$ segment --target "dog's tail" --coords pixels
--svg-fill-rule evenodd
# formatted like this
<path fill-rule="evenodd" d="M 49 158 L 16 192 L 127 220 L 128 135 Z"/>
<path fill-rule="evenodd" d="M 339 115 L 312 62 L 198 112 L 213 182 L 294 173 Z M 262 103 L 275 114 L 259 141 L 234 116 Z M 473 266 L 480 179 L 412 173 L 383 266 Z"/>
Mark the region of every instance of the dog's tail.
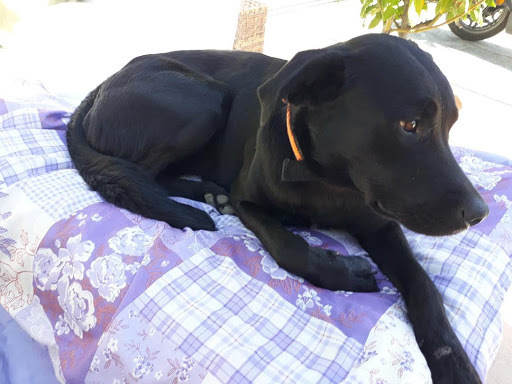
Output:
<path fill-rule="evenodd" d="M 72 160 L 79 173 L 90 187 L 101 194 L 106 201 L 137 214 L 150 218 L 167 222 L 171 226 L 178 228 L 189 227 L 193 229 L 215 230 L 215 224 L 207 213 L 195 208 L 169 199 L 165 190 L 140 166 L 124 159 L 103 154 L 95 150 L 86 139 L 83 126 L 84 119 L 93 106 L 101 85 L 85 98 L 71 117 L 66 135 L 69 152 Z"/>

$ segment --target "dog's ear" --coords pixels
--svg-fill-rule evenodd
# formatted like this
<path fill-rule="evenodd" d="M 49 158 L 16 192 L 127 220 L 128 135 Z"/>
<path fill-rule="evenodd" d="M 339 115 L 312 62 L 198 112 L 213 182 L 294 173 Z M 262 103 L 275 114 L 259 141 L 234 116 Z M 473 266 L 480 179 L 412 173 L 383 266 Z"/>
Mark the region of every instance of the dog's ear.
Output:
<path fill-rule="evenodd" d="M 289 64 L 295 64 L 295 68 L 291 72 L 290 68 L 283 68 L 276 76 L 282 79 L 279 97 L 286 100 L 293 105 L 306 105 L 313 106 L 333 100 L 338 97 L 345 80 L 345 67 L 343 58 L 341 54 L 336 52 L 323 52 L 319 53 L 311 51 L 302 52 L 295 56 Z M 293 63 L 295 60 L 300 60 L 300 62 Z"/>
<path fill-rule="evenodd" d="M 288 102 L 294 105 L 301 105 L 314 106 L 334 99 L 339 95 L 345 81 L 345 66 L 344 57 L 342 53 L 338 51 L 328 51 L 320 49 L 299 52 L 271 78 L 258 88 L 258 94 L 263 108 L 265 103 L 268 107 L 271 103 L 284 99 Z"/>

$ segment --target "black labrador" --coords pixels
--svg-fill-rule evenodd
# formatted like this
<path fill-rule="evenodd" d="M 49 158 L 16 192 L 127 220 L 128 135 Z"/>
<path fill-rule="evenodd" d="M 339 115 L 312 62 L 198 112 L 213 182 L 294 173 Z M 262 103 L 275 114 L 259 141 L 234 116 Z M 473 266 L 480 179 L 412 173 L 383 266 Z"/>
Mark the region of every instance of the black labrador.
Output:
<path fill-rule="evenodd" d="M 212 219 L 202 211 L 169 199 L 169 195 L 209 201 L 223 212 L 229 212 L 226 195 L 229 190 L 229 202 L 243 223 L 255 233 L 280 266 L 318 286 L 332 290 L 377 291 L 370 263 L 362 257 L 343 257 L 332 251 L 313 247 L 284 227 L 289 224 L 311 225 L 344 229 L 352 233 L 403 296 L 419 344 L 431 370 L 434 383 L 481 383 L 479 378 L 447 319 L 440 294 L 414 257 L 399 224 L 426 235 L 447 235 L 462 231 L 486 218 L 488 206 L 457 165 L 448 145 L 449 131 L 459 116 L 450 85 L 430 56 L 409 40 L 374 33 L 322 49 L 300 52 L 288 62 L 256 53 L 229 51 L 183 51 L 137 57 L 91 92 L 74 113 L 68 126 L 67 141 L 72 159 L 83 179 L 109 202 L 143 216 L 167 222 L 171 227 L 216 230 Z M 201 175 L 203 183 L 179 179 L 183 174 Z"/>

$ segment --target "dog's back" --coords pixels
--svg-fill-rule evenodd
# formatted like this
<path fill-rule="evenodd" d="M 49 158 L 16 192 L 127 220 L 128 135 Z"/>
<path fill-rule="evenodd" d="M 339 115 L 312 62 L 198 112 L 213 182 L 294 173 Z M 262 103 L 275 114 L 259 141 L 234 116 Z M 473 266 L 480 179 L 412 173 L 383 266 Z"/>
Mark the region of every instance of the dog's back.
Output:
<path fill-rule="evenodd" d="M 226 126 L 233 96 L 227 85 L 208 76 L 194 71 L 164 55 L 149 55 L 135 59 L 89 94 L 74 113 L 68 126 L 67 141 L 71 157 L 78 171 L 91 188 L 99 192 L 107 201 L 136 213 L 164 221 L 175 227 L 190 227 L 196 229 L 215 229 L 214 223 L 206 213 L 168 199 L 168 192 L 154 181 L 154 177 L 171 163 L 202 150 L 215 133 Z"/>

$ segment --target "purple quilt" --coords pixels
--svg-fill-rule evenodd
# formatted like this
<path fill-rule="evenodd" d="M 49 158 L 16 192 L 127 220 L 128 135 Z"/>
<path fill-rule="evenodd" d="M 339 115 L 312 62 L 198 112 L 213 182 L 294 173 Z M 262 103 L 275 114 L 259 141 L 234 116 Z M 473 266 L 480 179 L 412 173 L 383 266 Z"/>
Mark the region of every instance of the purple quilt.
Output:
<path fill-rule="evenodd" d="M 383 274 L 376 275 L 380 293 L 333 292 L 316 287 L 279 267 L 253 234 L 234 216 L 221 214 L 206 204 L 175 198 L 208 212 L 220 230 L 214 232 L 173 229 L 164 223 L 146 219 L 104 202 L 98 194 L 89 190 L 72 165 L 65 143 L 66 123 L 70 113 L 39 84 L 17 81 L 2 90 L 0 102 L 0 304 L 30 337 L 49 351 L 50 368 L 60 382 L 79 383 L 228 383 L 431 383 L 430 373 L 416 342 L 399 294 Z M 484 222 L 459 235 L 436 238 L 405 231 L 416 256 L 442 293 L 448 316 L 467 353 L 484 380 L 501 340 L 500 309 L 504 294 L 512 281 L 512 164 L 505 159 L 460 148 L 452 148 L 460 165 L 488 202 L 491 214 Z M 337 250 L 346 255 L 366 255 L 355 240 L 347 233 L 293 228 L 312 245 Z"/>

